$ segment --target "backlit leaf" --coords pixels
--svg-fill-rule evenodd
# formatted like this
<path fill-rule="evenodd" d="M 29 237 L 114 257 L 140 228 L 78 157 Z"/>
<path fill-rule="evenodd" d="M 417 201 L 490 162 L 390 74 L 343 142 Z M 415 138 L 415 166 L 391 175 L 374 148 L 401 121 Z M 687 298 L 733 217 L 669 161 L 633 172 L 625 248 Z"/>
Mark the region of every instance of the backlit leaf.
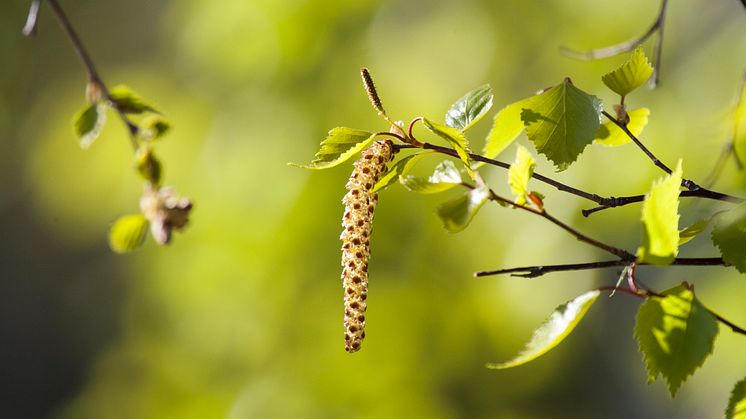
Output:
<path fill-rule="evenodd" d="M 535 164 L 535 161 L 529 151 L 524 147 L 519 145 L 517 148 L 516 158 L 509 170 L 509 185 L 513 194 L 516 196 L 515 203 L 519 205 L 524 205 L 527 203 L 528 187 L 528 182 L 532 176 Z"/>
<path fill-rule="evenodd" d="M 131 251 L 142 245 L 148 231 L 149 224 L 143 214 L 132 214 L 123 216 L 117 219 L 111 228 L 109 236 L 109 243 L 112 250 L 118 253 L 126 253 Z"/>
<path fill-rule="evenodd" d="M 390 167 L 388 171 L 382 176 L 373 188 L 372 192 L 377 192 L 386 188 L 400 179 L 401 176 L 405 176 L 418 161 L 425 156 L 432 153 L 429 151 L 425 151 L 405 157 L 400 160 Z"/>
<path fill-rule="evenodd" d="M 731 392 L 726 411 L 725 416 L 726 419 L 746 419 L 746 377 L 735 385 Z"/>
<path fill-rule="evenodd" d="M 716 318 L 703 306 L 686 285 L 682 284 L 663 292 L 664 298 L 650 297 L 643 303 L 638 311 L 634 333 L 648 369 L 648 382 L 655 381 L 659 374 L 666 379 L 672 398 L 676 394 L 681 384 L 700 366 L 712 351 L 715 339 L 718 332 L 718 324 Z"/>
<path fill-rule="evenodd" d="M 95 103 L 88 106 L 76 114 L 73 119 L 73 124 L 75 132 L 79 139 L 80 148 L 87 149 L 99 136 L 106 119 L 106 109 L 104 105 L 100 103 Z"/>
<path fill-rule="evenodd" d="M 320 150 L 316 153 L 315 158 L 309 165 L 293 165 L 309 169 L 325 169 L 333 167 L 345 161 L 363 149 L 374 140 L 375 134 L 369 132 L 343 127 L 336 127 L 329 131 L 328 135 L 321 145 Z"/>
<path fill-rule="evenodd" d="M 141 97 L 127 86 L 119 85 L 112 88 L 109 92 L 109 98 L 123 113 L 139 114 L 147 111 L 158 113 L 158 111 L 150 105 L 145 102 Z"/>
<path fill-rule="evenodd" d="M 679 232 L 679 246 L 680 246 L 688 242 L 704 231 L 708 226 L 710 222 L 710 218 L 706 219 L 700 220 L 689 226 Z"/>
<path fill-rule="evenodd" d="M 599 127 L 594 136 L 595 143 L 610 147 L 623 145 L 632 141 L 630 137 L 613 122 L 609 121 Z M 647 124 L 650 112 L 648 108 L 641 108 L 626 112 L 630 120 L 626 127 L 638 138 Z"/>
<path fill-rule="evenodd" d="M 741 273 L 746 273 L 746 203 L 742 203 L 728 211 L 718 216 L 711 235 L 713 243 L 718 247 L 725 262 L 733 266 Z"/>
<path fill-rule="evenodd" d="M 437 208 L 436 212 L 441 219 L 445 228 L 452 233 L 458 232 L 466 228 L 481 207 L 489 199 L 489 189 L 483 185 L 469 191 L 460 197 L 442 204 Z"/>
<path fill-rule="evenodd" d="M 505 369 L 525 364 L 539 357 L 554 348 L 566 338 L 583 318 L 600 294 L 599 290 L 593 290 L 583 294 L 568 302 L 557 307 L 548 318 L 535 330 L 531 339 L 517 356 L 507 362 L 487 364 L 487 368 L 498 369 Z"/>
<path fill-rule="evenodd" d="M 426 128 L 447 141 L 454 149 L 464 164 L 467 171 L 472 178 L 474 177 L 473 172 L 470 166 L 469 149 L 468 141 L 462 132 L 457 129 L 435 123 L 425 118 L 423 121 Z"/>
<path fill-rule="evenodd" d="M 442 192 L 451 188 L 456 185 L 460 184 L 462 180 L 458 170 L 452 161 L 446 160 L 437 165 L 432 175 L 427 178 L 427 179 L 411 175 L 408 175 L 400 177 L 401 184 L 410 191 L 426 194 L 430 194 Z"/>
<path fill-rule="evenodd" d="M 636 48 L 627 61 L 615 70 L 602 76 L 602 81 L 613 91 L 621 96 L 625 96 L 646 82 L 653 73 L 653 68 L 650 64 L 641 47 Z"/>
<path fill-rule="evenodd" d="M 446 126 L 464 131 L 480 120 L 491 107 L 493 102 L 493 94 L 490 85 L 483 85 L 467 93 L 452 105 L 446 114 L 445 119 Z"/>
<path fill-rule="evenodd" d="M 658 265 L 667 265 L 672 263 L 678 252 L 679 238 L 679 232 L 678 228 L 679 216 L 678 212 L 680 187 L 682 176 L 681 160 L 673 173 L 655 181 L 646 196 L 642 207 L 643 241 L 638 251 L 638 261 Z"/>
<path fill-rule="evenodd" d="M 523 132 L 524 128 L 523 122 L 521 119 L 521 113 L 524 103 L 524 99 L 504 107 L 495 116 L 492 128 L 488 135 L 485 146 L 483 151 L 483 155 L 489 158 L 495 158 L 503 151 Z M 476 164 L 482 164 L 481 162 Z"/>

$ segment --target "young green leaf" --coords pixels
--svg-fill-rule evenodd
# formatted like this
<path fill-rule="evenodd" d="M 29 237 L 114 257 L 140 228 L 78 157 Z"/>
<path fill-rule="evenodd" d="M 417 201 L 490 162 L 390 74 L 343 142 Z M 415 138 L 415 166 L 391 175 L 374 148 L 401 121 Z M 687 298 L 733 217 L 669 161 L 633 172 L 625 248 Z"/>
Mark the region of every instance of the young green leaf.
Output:
<path fill-rule="evenodd" d="M 318 170 L 330 168 L 342 163 L 363 149 L 374 140 L 375 134 L 369 132 L 343 127 L 336 127 L 329 131 L 328 135 L 324 141 L 322 141 L 320 150 L 316 153 L 315 158 L 309 165 L 304 165 L 290 164 L 299 167 Z"/>
<path fill-rule="evenodd" d="M 507 362 L 486 364 L 489 369 L 505 369 L 525 364 L 539 357 L 554 348 L 566 338 L 583 318 L 600 294 L 599 290 L 592 290 L 581 295 L 570 301 L 557 307 L 548 318 L 535 330 L 531 339 L 517 356 Z"/>
<path fill-rule="evenodd" d="M 109 98 L 115 105 L 118 109 L 124 113 L 139 114 L 146 112 L 160 113 L 155 108 L 143 101 L 141 97 L 127 86 L 119 85 L 112 88 L 109 92 Z"/>
<path fill-rule="evenodd" d="M 489 199 L 489 190 L 484 184 L 467 192 L 460 197 L 442 204 L 437 208 L 436 212 L 441 219 L 446 230 L 452 233 L 458 232 L 466 228 L 481 207 Z"/>
<path fill-rule="evenodd" d="M 138 133 L 143 140 L 150 141 L 156 140 L 164 136 L 171 129 L 171 125 L 166 119 L 159 115 L 149 115 L 142 119 L 139 128 Z"/>
<path fill-rule="evenodd" d="M 425 151 L 405 157 L 401 159 L 393 165 L 391 167 L 380 179 L 373 188 L 371 192 L 374 193 L 384 189 L 394 183 L 402 177 L 407 175 L 420 159 L 427 155 L 433 153 L 430 151 Z"/>
<path fill-rule="evenodd" d="M 524 128 L 523 122 L 521 119 L 521 112 L 526 99 L 513 103 L 501 109 L 495 116 L 493 125 L 488 135 L 485 146 L 483 151 L 483 155 L 489 158 L 495 158 L 503 151 L 523 132 Z M 478 165 L 484 164 L 479 161 Z"/>
<path fill-rule="evenodd" d="M 594 134 L 600 125 L 599 116 L 602 109 L 600 100 L 596 97 L 588 94 L 575 87 L 569 79 L 565 79 L 562 83 L 537 96 L 525 100 L 521 113 L 521 118 L 524 124 L 528 138 L 533 142 L 538 152 L 543 154 L 556 165 L 559 171 L 567 169 L 593 140 Z"/>
<path fill-rule="evenodd" d="M 149 224 L 144 215 L 140 214 L 132 214 L 123 216 L 117 219 L 111 228 L 109 236 L 109 243 L 112 250 L 118 253 L 126 253 L 131 251 L 142 245 L 146 236 L 148 230 Z"/>
<path fill-rule="evenodd" d="M 468 141 L 462 132 L 457 129 L 435 123 L 425 118 L 423 121 L 426 128 L 447 141 L 454 149 L 464 164 L 467 171 L 472 179 L 474 176 L 473 172 L 470 166 L 469 150 Z"/>
<path fill-rule="evenodd" d="M 627 61 L 615 70 L 602 76 L 602 81 L 613 91 L 623 97 L 645 83 L 653 73 L 653 68 L 650 64 L 641 47 L 637 47 Z"/>
<path fill-rule="evenodd" d="M 725 419 L 746 419 L 746 377 L 735 385 L 731 392 L 725 414 Z"/>
<path fill-rule="evenodd" d="M 528 182 L 532 176 L 535 164 L 535 161 L 529 151 L 524 147 L 520 145 L 517 148 L 516 158 L 514 162 L 510 167 L 509 172 L 509 185 L 513 194 L 516 195 L 515 203 L 519 205 L 524 205 L 527 203 L 528 187 Z"/>
<path fill-rule="evenodd" d="M 719 249 L 724 261 L 733 266 L 741 273 L 746 273 L 746 203 L 742 203 L 719 216 L 714 226 L 711 236 L 713 242 Z"/>
<path fill-rule="evenodd" d="M 648 369 L 648 382 L 654 382 L 660 373 L 666 379 L 672 397 L 674 397 L 680 386 L 704 361 L 712 351 L 715 338 L 718 332 L 718 324 L 716 318 L 702 305 L 688 286 L 682 284 L 663 292 L 664 298 L 650 297 L 643 303 L 638 311 L 634 333 Z"/>
<path fill-rule="evenodd" d="M 427 178 L 427 179 L 410 175 L 400 177 L 401 184 L 410 191 L 425 194 L 432 194 L 442 192 L 451 188 L 456 185 L 460 184 L 462 180 L 458 170 L 452 161 L 445 160 L 437 165 L 432 175 Z"/>
<path fill-rule="evenodd" d="M 619 146 L 629 143 L 631 139 L 625 132 L 612 122 L 608 121 L 600 126 L 594 135 L 594 142 L 608 147 Z M 640 108 L 627 112 L 629 119 L 627 127 L 634 136 L 639 137 L 648 122 L 650 111 L 646 108 Z"/>
<path fill-rule="evenodd" d="M 74 130 L 80 141 L 80 147 L 86 149 L 97 139 L 106 120 L 105 106 L 100 103 L 93 103 L 77 113 L 73 119 Z"/>
<path fill-rule="evenodd" d="M 488 110 L 492 107 L 493 99 L 493 93 L 490 86 L 486 84 L 468 92 L 453 104 L 446 114 L 445 119 L 446 126 L 464 131 L 480 120 Z"/>
<path fill-rule="evenodd" d="M 704 231 L 709 225 L 710 221 L 709 218 L 700 220 L 689 226 L 679 232 L 679 246 L 680 246 L 688 242 Z"/>
<path fill-rule="evenodd" d="M 678 252 L 679 238 L 678 222 L 679 218 L 678 212 L 680 187 L 682 176 L 681 160 L 679 161 L 676 169 L 673 173 L 655 181 L 646 196 L 642 207 L 643 241 L 638 251 L 638 261 L 658 265 L 667 265 L 673 262 Z"/>

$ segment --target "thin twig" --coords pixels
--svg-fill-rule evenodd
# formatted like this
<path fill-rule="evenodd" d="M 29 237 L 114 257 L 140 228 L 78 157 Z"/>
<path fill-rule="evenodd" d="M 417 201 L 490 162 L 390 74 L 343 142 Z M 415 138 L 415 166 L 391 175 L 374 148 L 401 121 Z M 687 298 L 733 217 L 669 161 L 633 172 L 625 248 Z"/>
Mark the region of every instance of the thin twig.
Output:
<path fill-rule="evenodd" d="M 739 203 L 744 202 L 744 198 L 735 197 L 718 192 L 709 190 L 701 187 L 699 190 L 691 191 L 681 191 L 679 197 L 683 197 L 702 198 L 715 200 L 734 203 Z M 601 205 L 593 208 L 587 209 L 581 211 L 582 215 L 586 217 L 596 212 L 611 208 L 624 206 L 633 203 L 644 201 L 645 195 L 635 195 L 633 196 L 611 197 L 612 203 L 611 205 Z"/>
<path fill-rule="evenodd" d="M 41 0 L 33 0 L 30 5 L 29 11 L 28 13 L 26 22 L 22 30 L 22 34 L 25 36 L 31 36 L 36 34 L 37 30 L 38 16 L 40 5 Z"/>
<path fill-rule="evenodd" d="M 658 17 L 656 21 L 658 38 L 653 53 L 654 71 L 652 76 L 649 80 L 648 84 L 651 89 L 656 88 L 660 81 L 660 78 L 663 46 L 664 30 L 666 12 L 668 0 L 662 0 Z"/>
<path fill-rule="evenodd" d="M 743 170 L 744 166 L 741 158 L 738 154 L 735 148 L 735 141 L 738 136 L 738 132 L 741 121 L 741 114 L 738 110 L 743 104 L 744 97 L 746 96 L 746 70 L 744 70 L 735 99 L 734 104 L 733 126 L 719 157 L 713 168 L 712 172 L 706 178 L 705 184 L 710 187 L 716 183 L 729 157 L 733 156 L 735 162 L 738 170 Z"/>

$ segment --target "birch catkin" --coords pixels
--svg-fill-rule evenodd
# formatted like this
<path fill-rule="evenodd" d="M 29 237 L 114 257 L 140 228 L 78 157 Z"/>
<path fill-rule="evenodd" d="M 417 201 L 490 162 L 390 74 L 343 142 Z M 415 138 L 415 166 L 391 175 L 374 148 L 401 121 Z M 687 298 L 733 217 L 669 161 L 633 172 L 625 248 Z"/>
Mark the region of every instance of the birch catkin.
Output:
<path fill-rule="evenodd" d="M 371 191 L 379 179 L 386 171 L 386 164 L 393 157 L 391 141 L 378 141 L 362 153 L 361 157 L 354 164 L 354 169 L 346 186 L 349 192 L 343 198 L 345 210 L 342 222 L 344 229 L 340 237 L 343 243 L 342 250 L 342 274 L 344 293 L 344 306 L 345 350 L 350 353 L 358 351 L 365 336 L 365 318 L 368 283 L 369 240 L 371 235 L 371 226 L 377 201 L 377 194 Z"/>

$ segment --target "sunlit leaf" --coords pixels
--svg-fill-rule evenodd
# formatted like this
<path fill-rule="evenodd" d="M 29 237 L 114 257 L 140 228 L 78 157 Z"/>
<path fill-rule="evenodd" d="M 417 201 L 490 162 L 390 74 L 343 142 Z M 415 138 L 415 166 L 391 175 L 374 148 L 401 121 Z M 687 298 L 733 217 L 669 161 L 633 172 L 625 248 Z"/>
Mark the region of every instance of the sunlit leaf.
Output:
<path fill-rule="evenodd" d="M 447 141 L 454 149 L 464 164 L 467 171 L 472 178 L 474 177 L 473 172 L 470 166 L 469 149 L 468 141 L 462 132 L 457 129 L 435 123 L 425 118 L 423 121 L 426 128 Z"/>
<path fill-rule="evenodd" d="M 653 73 L 653 68 L 650 64 L 641 47 L 636 48 L 627 61 L 615 70 L 602 76 L 602 81 L 613 91 L 622 96 L 625 96 L 646 82 Z"/>
<path fill-rule="evenodd" d="M 427 178 L 418 177 L 412 175 L 408 175 L 400 177 L 401 184 L 406 188 L 411 191 L 424 194 L 431 194 L 445 191 L 462 182 L 460 174 L 453 162 L 449 160 L 445 160 L 437 165 L 432 175 Z"/>
<path fill-rule="evenodd" d="M 486 186 L 482 185 L 467 192 L 460 197 L 442 204 L 436 210 L 438 215 L 441 219 L 445 228 L 452 233 L 458 232 L 466 228 L 481 207 L 489 199 L 489 191 Z"/>
<path fill-rule="evenodd" d="M 73 119 L 73 124 L 75 132 L 79 139 L 80 148 L 87 149 L 99 136 L 106 119 L 106 109 L 104 105 L 100 103 L 95 103 L 88 106 L 76 114 Z"/>
<path fill-rule="evenodd" d="M 683 284 L 662 292 L 665 297 L 650 297 L 643 303 L 638 311 L 634 333 L 647 366 L 649 382 L 655 381 L 660 373 L 666 380 L 672 397 L 676 394 L 680 386 L 705 360 L 712 351 L 718 328 L 717 320 L 699 301 L 688 287 Z"/>
<path fill-rule="evenodd" d="M 728 211 L 719 215 L 713 229 L 711 236 L 713 242 L 719 249 L 724 261 L 733 266 L 741 273 L 746 273 L 746 203 L 742 203 Z"/>
<path fill-rule="evenodd" d="M 743 81 L 741 87 L 737 103 L 733 112 L 732 127 L 733 142 L 734 152 L 739 160 L 743 163 L 746 158 L 746 81 Z"/>
<path fill-rule="evenodd" d="M 372 192 L 377 192 L 386 188 L 399 180 L 401 176 L 406 176 L 421 158 L 433 152 L 425 151 L 402 158 L 390 167 L 386 173 L 382 176 L 373 188 Z"/>
<path fill-rule="evenodd" d="M 631 142 L 631 138 L 620 128 L 612 122 L 608 121 L 599 127 L 594 136 L 595 143 L 610 147 L 623 145 Z M 639 137 L 644 129 L 648 122 L 650 111 L 646 108 L 640 108 L 627 112 L 629 119 L 627 127 L 634 136 Z"/>
<path fill-rule="evenodd" d="M 145 102 L 140 96 L 127 86 L 119 85 L 112 88 L 109 92 L 109 99 L 116 104 L 116 105 L 123 113 L 139 114 L 147 111 L 158 113 L 158 111 L 153 107 Z"/>
<path fill-rule="evenodd" d="M 568 78 L 561 83 L 553 87 L 541 94 L 525 100 L 521 112 L 521 118 L 524 124 L 528 138 L 533 142 L 538 152 L 543 154 L 557 166 L 558 170 L 564 170 L 577 159 L 587 145 L 593 141 L 594 135 L 600 124 L 599 117 L 601 110 L 601 102 L 597 97 L 590 95 L 575 87 Z"/>
<path fill-rule="evenodd" d="M 156 140 L 162 137 L 170 131 L 171 125 L 166 119 L 159 115 L 147 115 L 140 123 L 138 133 L 143 140 L 150 141 Z"/>
<path fill-rule="evenodd" d="M 485 146 L 483 151 L 483 155 L 489 158 L 495 158 L 503 151 L 523 132 L 524 128 L 523 122 L 521 119 L 521 112 L 525 100 L 521 100 L 505 107 L 498 112 L 495 116 L 492 128 L 488 135 Z"/>
<path fill-rule="evenodd" d="M 480 120 L 491 107 L 493 102 L 493 94 L 490 85 L 483 85 L 467 93 L 452 105 L 446 114 L 445 119 L 446 126 L 464 131 Z"/>
<path fill-rule="evenodd" d="M 679 216 L 678 212 L 680 187 L 682 176 L 681 160 L 673 173 L 655 181 L 646 196 L 642 207 L 643 241 L 638 251 L 638 261 L 658 265 L 667 265 L 672 263 L 678 252 L 679 238 L 679 232 L 678 228 Z"/>
<path fill-rule="evenodd" d="M 689 226 L 679 232 L 679 246 L 680 246 L 688 242 L 704 231 L 709 225 L 710 219 L 706 219 L 700 220 Z"/>
<path fill-rule="evenodd" d="M 535 330 L 531 339 L 517 356 L 507 362 L 487 364 L 487 368 L 498 369 L 505 369 L 525 364 L 539 357 L 554 348 L 566 338 L 583 318 L 600 294 L 599 290 L 593 290 L 583 294 L 568 302 L 557 307 L 548 318 Z"/>
<path fill-rule="evenodd" d="M 725 414 L 725 419 L 746 419 L 746 377 L 735 385 L 731 392 L 727 407 Z"/>
<path fill-rule="evenodd" d="M 293 165 L 309 169 L 325 169 L 333 167 L 345 161 L 363 149 L 374 140 L 375 134 L 365 131 L 342 127 L 336 127 L 329 131 L 328 135 L 321 145 L 320 150 L 316 153 L 315 158 L 309 165 L 303 165 L 291 164 Z"/>
<path fill-rule="evenodd" d="M 517 148 L 516 158 L 509 170 L 509 185 L 513 194 L 516 196 L 515 203 L 519 205 L 524 205 L 527 203 L 528 187 L 528 183 L 533 173 L 535 161 L 530 152 L 524 147 L 519 145 Z"/>
<path fill-rule="evenodd" d="M 148 230 L 149 224 L 144 215 L 140 214 L 132 214 L 123 216 L 117 219 L 110 230 L 109 239 L 109 243 L 112 250 L 118 253 L 126 253 L 131 251 L 142 245 L 146 236 Z"/>

